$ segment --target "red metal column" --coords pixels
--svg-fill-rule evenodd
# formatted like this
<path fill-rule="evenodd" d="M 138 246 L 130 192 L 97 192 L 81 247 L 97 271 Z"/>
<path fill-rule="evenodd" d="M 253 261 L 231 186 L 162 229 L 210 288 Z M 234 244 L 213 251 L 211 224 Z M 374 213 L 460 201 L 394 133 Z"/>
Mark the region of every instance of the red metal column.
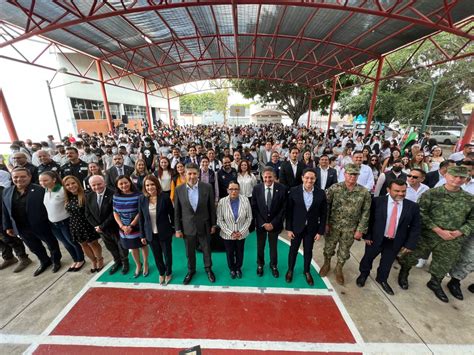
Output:
<path fill-rule="evenodd" d="M 337 81 L 337 77 L 335 76 L 333 79 L 332 93 L 330 106 L 330 110 L 328 120 L 328 125 L 326 133 L 326 136 L 329 131 L 332 119 L 333 109 L 334 104 L 335 100 L 336 90 Z"/>
<path fill-rule="evenodd" d="M 370 131 L 370 127 L 372 120 L 375 107 L 378 90 L 380 77 L 382 72 L 382 69 L 384 61 L 384 57 L 380 57 L 377 70 L 371 101 L 369 109 L 366 126 L 365 135 L 366 137 L 368 135 Z"/>
<path fill-rule="evenodd" d="M 18 140 L 18 136 L 12 119 L 4 96 L 2 88 L 0 88 L 0 112 L 2 115 L 8 132 L 10 137 L 11 142 Z"/>
<path fill-rule="evenodd" d="M 307 127 L 309 130 L 311 119 L 312 102 L 313 97 L 312 94 L 312 90 L 310 90 L 309 106 L 307 122 Z"/>
<path fill-rule="evenodd" d="M 469 120 L 468 125 L 464 133 L 464 135 L 461 144 L 459 148 L 461 151 L 463 148 L 464 144 L 470 143 L 472 141 L 474 132 L 474 108 L 471 112 L 471 115 Z"/>
<path fill-rule="evenodd" d="M 169 125 L 171 129 L 173 127 L 173 123 L 172 119 L 170 103 L 169 89 L 167 86 L 166 90 L 167 96 L 168 109 L 169 121 Z"/>
<path fill-rule="evenodd" d="M 99 79 L 101 88 L 101 91 L 104 103 L 104 107 L 109 131 L 112 132 L 114 131 L 114 126 L 110 112 L 108 100 L 104 82 L 102 69 L 100 60 L 96 60 L 96 65 Z"/>
<path fill-rule="evenodd" d="M 148 126 L 148 132 L 151 133 L 153 132 L 153 129 L 151 117 L 149 103 L 147 92 L 147 86 L 146 79 L 143 80 L 144 84 L 144 91 L 146 107 L 146 111 Z"/>

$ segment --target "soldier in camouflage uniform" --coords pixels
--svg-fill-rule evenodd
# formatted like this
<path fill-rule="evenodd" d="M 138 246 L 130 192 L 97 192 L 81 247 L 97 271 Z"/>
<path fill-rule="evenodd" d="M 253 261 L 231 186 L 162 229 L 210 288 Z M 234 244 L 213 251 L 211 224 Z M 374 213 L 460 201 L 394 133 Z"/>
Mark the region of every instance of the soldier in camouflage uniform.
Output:
<path fill-rule="evenodd" d="M 320 272 L 321 277 L 326 276 L 330 269 L 331 258 L 335 253 L 336 246 L 339 244 L 337 254 L 336 277 L 336 282 L 342 285 L 344 284 L 344 278 L 342 270 L 344 264 L 350 257 L 350 249 L 355 239 L 360 240 L 363 234 L 367 232 L 370 213 L 371 200 L 371 196 L 367 189 L 357 184 L 357 180 L 360 170 L 359 166 L 352 164 L 345 165 L 345 181 L 331 186 L 327 191 L 328 212 L 327 227 L 324 250 L 324 256 L 325 260 Z"/>
<path fill-rule="evenodd" d="M 449 301 L 441 286 L 441 281 L 457 261 L 459 257 L 462 245 L 466 236 L 470 236 L 474 229 L 474 197 L 460 188 L 468 176 L 468 168 L 461 166 L 448 167 L 445 185 L 428 191 L 423 194 L 419 202 L 422 221 L 422 230 L 420 243 L 414 252 L 403 256 L 400 260 L 401 268 L 398 280 L 401 289 L 408 289 L 408 276 L 410 268 L 416 264 L 419 256 L 432 253 L 432 260 L 430 268 L 431 280 L 426 284 L 442 302 Z"/>

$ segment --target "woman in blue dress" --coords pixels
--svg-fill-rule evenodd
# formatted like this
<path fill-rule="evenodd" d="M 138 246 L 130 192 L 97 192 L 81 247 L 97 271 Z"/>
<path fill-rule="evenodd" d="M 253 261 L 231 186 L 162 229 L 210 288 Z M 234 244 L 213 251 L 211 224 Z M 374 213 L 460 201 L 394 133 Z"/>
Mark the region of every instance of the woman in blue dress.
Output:
<path fill-rule="evenodd" d="M 148 246 L 141 241 L 142 237 L 139 226 L 138 204 L 141 193 L 137 192 L 136 188 L 129 177 L 122 175 L 117 178 L 115 184 L 116 192 L 113 198 L 113 203 L 114 217 L 119 227 L 120 240 L 123 247 L 132 251 L 132 256 L 136 264 L 135 279 L 139 276 L 142 270 L 142 265 L 140 261 L 140 249 L 142 250 L 143 258 L 143 276 L 148 276 Z"/>

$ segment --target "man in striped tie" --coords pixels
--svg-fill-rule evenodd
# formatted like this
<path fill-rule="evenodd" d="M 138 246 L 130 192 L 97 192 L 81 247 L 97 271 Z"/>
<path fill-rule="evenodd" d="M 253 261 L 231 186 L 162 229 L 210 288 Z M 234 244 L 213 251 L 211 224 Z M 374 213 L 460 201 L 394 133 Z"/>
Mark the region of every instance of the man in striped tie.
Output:
<path fill-rule="evenodd" d="M 395 179 L 390 182 L 387 189 L 388 195 L 375 198 L 372 202 L 368 233 L 364 237 L 366 244 L 365 253 L 360 263 L 360 274 L 356 281 L 358 287 L 363 287 L 370 273 L 374 259 L 381 253 L 380 263 L 377 271 L 376 280 L 387 294 L 391 295 L 395 294 L 387 281 L 393 263 L 399 251 L 403 254 L 408 253 L 415 249 L 420 233 L 420 212 L 417 204 L 405 198 L 407 187 L 405 180 Z"/>

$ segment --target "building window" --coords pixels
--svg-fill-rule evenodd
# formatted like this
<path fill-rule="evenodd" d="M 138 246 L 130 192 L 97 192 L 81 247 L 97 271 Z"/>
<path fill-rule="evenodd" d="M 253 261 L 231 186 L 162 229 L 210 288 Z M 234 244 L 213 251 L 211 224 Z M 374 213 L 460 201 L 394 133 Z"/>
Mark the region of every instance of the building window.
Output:
<path fill-rule="evenodd" d="M 70 98 L 72 108 L 75 120 L 84 120 L 105 119 L 106 117 L 104 107 L 104 103 L 101 101 L 92 100 L 76 98 Z M 109 103 L 109 108 L 112 118 L 120 118 L 120 104 L 116 103 Z"/>
<path fill-rule="evenodd" d="M 145 106 L 131 105 L 124 104 L 124 111 L 125 115 L 127 115 L 129 119 L 145 119 L 146 115 L 146 108 Z"/>

